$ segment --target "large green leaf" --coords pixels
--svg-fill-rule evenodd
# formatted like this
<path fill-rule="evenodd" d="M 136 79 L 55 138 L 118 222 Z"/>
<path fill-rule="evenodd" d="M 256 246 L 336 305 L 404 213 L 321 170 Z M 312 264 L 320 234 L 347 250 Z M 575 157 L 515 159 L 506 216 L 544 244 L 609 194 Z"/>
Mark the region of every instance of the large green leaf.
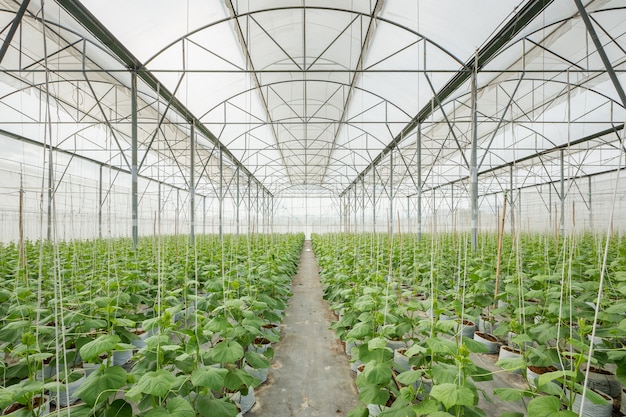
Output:
<path fill-rule="evenodd" d="M 270 367 L 270 361 L 262 355 L 256 352 L 250 351 L 245 352 L 245 359 L 248 364 L 253 368 L 257 369 L 268 368 Z"/>
<path fill-rule="evenodd" d="M 175 376 L 170 373 L 172 372 L 162 369 L 161 370 L 146 372 L 140 379 L 135 386 L 135 387 L 143 393 L 163 398 L 172 387 L 177 380 Z"/>
<path fill-rule="evenodd" d="M 193 408 L 188 401 L 180 397 L 176 397 L 169 400 L 165 408 L 156 408 L 151 410 L 147 413 L 145 417 L 195 417 L 196 414 Z"/>
<path fill-rule="evenodd" d="M 236 417 L 238 413 L 236 405 L 224 399 L 213 399 L 205 396 L 197 398 L 196 408 L 200 415 L 204 417 Z"/>
<path fill-rule="evenodd" d="M 75 395 L 89 405 L 93 406 L 104 401 L 114 394 L 119 389 L 123 387 L 126 383 L 127 372 L 122 368 L 118 366 L 98 369 L 88 376 L 83 385 L 76 391 Z"/>
<path fill-rule="evenodd" d="M 234 369 L 229 369 L 224 379 L 224 386 L 228 389 L 233 392 L 238 390 L 255 385 L 255 383 L 258 383 L 258 380 L 243 370 L 238 368 Z"/>
<path fill-rule="evenodd" d="M 207 366 L 208 367 L 200 367 L 193 371 L 191 377 L 191 381 L 194 386 L 199 387 L 207 387 L 213 390 L 220 390 L 223 386 L 225 377 L 228 372 L 228 370 L 224 368 L 219 368 Z"/>
<path fill-rule="evenodd" d="M 368 382 L 374 384 L 380 385 L 384 385 L 391 380 L 392 374 L 392 369 L 388 364 L 384 363 L 377 363 L 373 361 L 367 364 L 363 372 Z"/>
<path fill-rule="evenodd" d="M 222 341 L 214 346 L 209 352 L 209 357 L 214 361 L 220 363 L 232 363 L 238 361 L 244 357 L 244 351 L 242 346 L 238 342 L 234 341 Z"/>
<path fill-rule="evenodd" d="M 100 336 L 94 340 L 85 344 L 81 347 L 79 351 L 81 356 L 83 360 L 90 361 L 98 356 L 102 354 L 110 351 L 114 349 L 117 344 L 121 341 L 118 335 L 112 335 L 106 334 Z"/>
<path fill-rule="evenodd" d="M 369 410 L 366 408 L 361 407 L 354 409 L 350 410 L 347 417 L 369 417 Z"/>
<path fill-rule="evenodd" d="M 532 399 L 529 403 L 527 409 L 529 416 L 538 417 L 556 417 L 561 408 L 561 401 L 559 398 L 552 396 L 541 396 Z"/>
<path fill-rule="evenodd" d="M 131 404 L 122 399 L 115 399 L 106 411 L 105 417 L 133 417 L 133 412 Z M 74 415 L 74 413 L 71 414 Z"/>
<path fill-rule="evenodd" d="M 474 393 L 470 388 L 460 387 L 456 384 L 450 383 L 444 383 L 433 386 L 429 396 L 441 402 L 447 410 L 454 406 L 460 406 L 464 405 L 470 407 L 474 405 Z"/>
<path fill-rule="evenodd" d="M 405 405 L 399 408 L 393 408 L 386 410 L 382 411 L 379 415 L 379 417 L 415 417 L 416 413 L 410 405 Z"/>
<path fill-rule="evenodd" d="M 390 397 L 390 392 L 375 385 L 367 385 L 362 387 L 360 392 L 358 396 L 359 400 L 366 404 L 372 404 L 385 405 Z"/>
<path fill-rule="evenodd" d="M 530 391 L 514 388 L 494 388 L 494 394 L 504 401 L 516 402 L 526 396 L 530 395 Z"/>
<path fill-rule="evenodd" d="M 410 385 L 416 382 L 422 378 L 423 374 L 423 370 L 409 370 L 401 373 L 397 375 L 396 379 L 402 384 L 406 385 Z"/>

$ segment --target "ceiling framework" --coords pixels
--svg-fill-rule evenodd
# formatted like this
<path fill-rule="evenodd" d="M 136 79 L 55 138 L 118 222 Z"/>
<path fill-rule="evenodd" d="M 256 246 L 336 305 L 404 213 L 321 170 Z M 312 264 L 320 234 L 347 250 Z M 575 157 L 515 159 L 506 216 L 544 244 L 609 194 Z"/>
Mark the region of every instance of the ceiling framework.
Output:
<path fill-rule="evenodd" d="M 473 134 L 475 139 L 480 196 L 508 189 L 551 183 L 561 175 L 563 154 L 567 157 L 567 178 L 585 177 L 619 168 L 625 111 L 622 85 L 626 68 L 626 4 L 617 0 L 518 0 L 469 5 L 460 0 L 436 7 L 420 1 L 268 0 L 250 2 L 189 0 L 183 5 L 155 4 L 147 0 L 101 2 L 94 0 L 53 2 L 0 0 L 0 56 L 2 79 L 0 128 L 9 136 L 49 143 L 56 148 L 131 173 L 132 109 L 130 96 L 132 73 L 138 77 L 138 173 L 184 190 L 194 188 L 199 195 L 228 195 L 240 203 L 258 187 L 268 196 L 299 197 L 311 192 L 336 197 L 362 192 L 367 201 L 359 202 L 361 209 L 386 195 L 412 198 L 420 192 L 433 193 L 448 189 L 466 195 L 470 193 Z M 36 101 L 51 102 L 57 115 L 47 115 Z M 190 149 L 192 124 L 197 134 L 197 147 Z M 474 126 L 472 101 L 475 97 L 477 114 Z M 471 78 L 476 75 L 476 92 L 472 92 Z"/>

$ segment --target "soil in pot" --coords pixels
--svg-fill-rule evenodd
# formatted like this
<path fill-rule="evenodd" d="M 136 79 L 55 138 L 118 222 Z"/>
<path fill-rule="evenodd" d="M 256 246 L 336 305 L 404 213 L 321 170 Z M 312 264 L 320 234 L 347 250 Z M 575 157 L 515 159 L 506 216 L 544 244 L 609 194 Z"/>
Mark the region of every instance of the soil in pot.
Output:
<path fill-rule="evenodd" d="M 536 380 L 539 376 L 549 372 L 553 372 L 557 371 L 557 368 L 553 366 L 541 367 L 531 365 L 527 367 L 526 373 L 528 382 L 531 387 L 536 388 Z"/>

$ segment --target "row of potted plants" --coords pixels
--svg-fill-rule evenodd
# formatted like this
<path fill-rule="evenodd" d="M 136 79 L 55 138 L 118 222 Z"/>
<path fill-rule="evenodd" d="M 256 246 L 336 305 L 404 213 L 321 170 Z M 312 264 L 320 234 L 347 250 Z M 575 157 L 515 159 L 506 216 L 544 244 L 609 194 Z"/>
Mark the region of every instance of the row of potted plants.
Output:
<path fill-rule="evenodd" d="M 481 235 L 478 250 L 470 251 L 466 235 L 447 235 L 429 236 L 419 241 L 416 236 L 402 235 L 390 240 L 384 235 L 317 235 L 312 239 L 320 264 L 325 296 L 339 316 L 333 327 L 344 342 L 356 368 L 364 367 L 356 380 L 364 406 L 353 412 L 355 416 L 378 415 L 485 415 L 478 407 L 480 382 L 494 375 L 476 366 L 472 356 L 508 344 L 523 351 L 518 358 L 503 358 L 497 363 L 513 373 L 531 367 L 554 366 L 538 381 L 527 377 L 525 389 L 504 386 L 494 393 L 502 401 L 520 401 L 526 414 L 541 416 L 562 411 L 566 415 L 578 409 L 577 396 L 585 380 L 585 367 L 610 371 L 617 376 L 613 396 L 619 399 L 622 389 L 620 383 L 626 370 L 626 310 L 623 297 L 626 293 L 624 255 L 626 246 L 618 237 L 610 241 L 607 267 L 604 271 L 605 286 L 599 291 L 602 240 L 590 235 L 556 241 L 552 237 L 529 235 L 506 240 L 499 258 L 496 235 Z M 589 393 L 594 385 L 587 382 L 586 394 L 600 403 L 599 396 Z"/>
<path fill-rule="evenodd" d="M 54 245 L 30 241 L 26 246 L 24 263 L 17 245 L 0 246 L 0 276 L 3 281 L 0 293 L 0 335 L 2 382 L 0 390 L 0 409 L 7 415 L 45 415 L 49 409 L 39 408 L 42 394 L 47 394 L 58 409 L 54 414 L 83 416 L 136 415 L 155 417 L 164 415 L 233 417 L 253 406 L 253 389 L 266 378 L 272 353 L 271 343 L 278 340 L 280 322 L 297 264 L 304 235 L 280 235 L 227 236 L 222 241 L 212 236 L 197 237 L 195 246 L 188 246 L 182 237 L 144 238 L 135 251 L 128 240 L 67 242 Z"/>

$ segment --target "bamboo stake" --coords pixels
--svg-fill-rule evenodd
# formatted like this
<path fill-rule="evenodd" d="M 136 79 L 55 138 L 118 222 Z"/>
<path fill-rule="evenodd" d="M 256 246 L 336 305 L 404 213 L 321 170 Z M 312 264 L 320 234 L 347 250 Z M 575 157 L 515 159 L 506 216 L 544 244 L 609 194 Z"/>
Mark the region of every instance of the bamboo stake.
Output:
<path fill-rule="evenodd" d="M 502 249 L 503 243 L 504 226 L 506 214 L 507 200 L 507 194 L 505 190 L 504 195 L 504 199 L 502 216 L 500 222 L 498 233 L 497 261 L 495 283 L 494 300 L 497 304 L 497 300 L 499 289 L 499 285 L 501 266 Z"/>

